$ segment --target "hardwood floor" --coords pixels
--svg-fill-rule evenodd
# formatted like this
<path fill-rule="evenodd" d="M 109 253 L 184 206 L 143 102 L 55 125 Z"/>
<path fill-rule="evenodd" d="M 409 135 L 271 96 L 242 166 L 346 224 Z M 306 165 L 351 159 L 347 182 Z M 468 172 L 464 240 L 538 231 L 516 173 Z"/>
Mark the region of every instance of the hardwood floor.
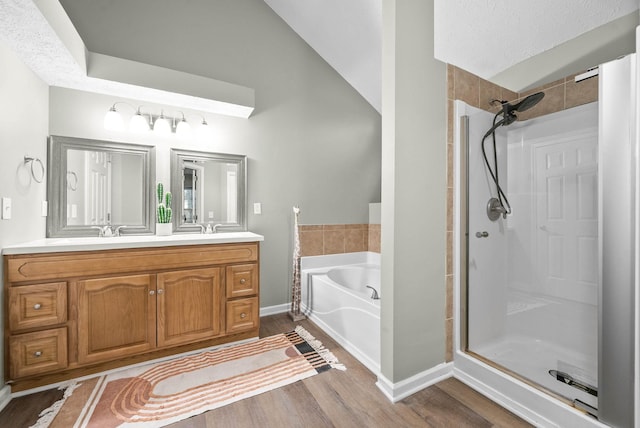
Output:
<path fill-rule="evenodd" d="M 428 427 L 530 427 L 531 425 L 454 379 L 448 379 L 421 391 L 395 404 L 390 403 L 375 385 L 376 377 L 353 357 L 310 321 L 292 322 L 286 313 L 261 318 L 260 336 L 263 337 L 292 330 L 296 324 L 300 324 L 331 350 L 346 367 L 347 371 L 331 370 L 309 378 L 170 425 L 171 428 L 256 427 Z M 61 397 L 61 391 L 50 390 L 15 399 L 0 413 L 0 427 L 28 427 L 36 421 L 40 411 Z"/>

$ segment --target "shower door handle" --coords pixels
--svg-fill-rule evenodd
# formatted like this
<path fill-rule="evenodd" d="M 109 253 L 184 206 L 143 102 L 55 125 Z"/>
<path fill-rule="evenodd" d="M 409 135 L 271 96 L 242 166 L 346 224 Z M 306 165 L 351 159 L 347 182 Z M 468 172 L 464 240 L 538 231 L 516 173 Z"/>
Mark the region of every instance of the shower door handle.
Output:
<path fill-rule="evenodd" d="M 489 236 L 489 233 L 486 231 L 482 231 L 484 232 L 476 232 L 475 236 L 478 238 L 485 238 Z"/>

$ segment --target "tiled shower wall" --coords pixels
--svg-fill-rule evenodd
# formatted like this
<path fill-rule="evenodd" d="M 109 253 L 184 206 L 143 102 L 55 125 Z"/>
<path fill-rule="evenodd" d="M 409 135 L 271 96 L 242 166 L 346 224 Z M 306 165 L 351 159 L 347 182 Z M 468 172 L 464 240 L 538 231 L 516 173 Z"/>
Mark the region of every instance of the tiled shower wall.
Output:
<path fill-rule="evenodd" d="M 495 113 L 500 109 L 499 105 L 492 105 L 491 100 L 506 100 L 512 103 L 536 92 L 545 91 L 545 98 L 533 108 L 523 113 L 518 114 L 520 121 L 552 113 L 596 101 L 598 97 L 598 77 L 575 83 L 573 75 L 525 92 L 517 93 L 501 87 L 454 66 L 448 64 L 447 71 L 448 117 L 447 140 L 447 242 L 446 269 L 446 318 L 445 322 L 447 343 L 446 348 L 446 361 L 451 361 L 453 356 L 453 288 L 454 278 L 453 267 L 454 263 L 453 244 L 454 233 L 453 218 L 454 184 L 455 168 L 453 155 L 454 151 L 454 137 L 453 133 L 454 119 L 453 101 L 457 99 L 463 101 L 471 106 Z"/>
<path fill-rule="evenodd" d="M 303 225 L 299 226 L 301 252 L 301 256 L 311 256 L 355 252 L 368 251 L 380 253 L 380 224 L 341 224 L 339 225 Z"/>

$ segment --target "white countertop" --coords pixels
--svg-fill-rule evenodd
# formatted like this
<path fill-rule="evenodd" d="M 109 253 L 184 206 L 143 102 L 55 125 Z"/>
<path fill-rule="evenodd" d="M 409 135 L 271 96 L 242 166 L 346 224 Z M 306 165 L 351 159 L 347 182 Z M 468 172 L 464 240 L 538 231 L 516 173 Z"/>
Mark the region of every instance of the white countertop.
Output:
<path fill-rule="evenodd" d="M 167 236 L 145 235 L 130 235 L 115 237 L 81 237 L 59 238 L 48 238 L 7 246 L 2 249 L 2 254 L 20 254 L 83 251 L 132 248 L 163 247 L 168 246 L 237 243 L 263 241 L 264 236 L 249 232 L 219 232 L 212 234 L 175 234 Z"/>

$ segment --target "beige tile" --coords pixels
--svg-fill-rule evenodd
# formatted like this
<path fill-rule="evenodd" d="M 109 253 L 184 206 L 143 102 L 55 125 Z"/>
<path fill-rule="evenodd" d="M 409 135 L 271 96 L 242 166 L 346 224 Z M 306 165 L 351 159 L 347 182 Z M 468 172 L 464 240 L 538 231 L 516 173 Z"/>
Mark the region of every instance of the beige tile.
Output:
<path fill-rule="evenodd" d="M 565 83 L 565 78 L 561 78 L 561 79 L 542 85 L 539 90 L 541 90 L 543 91 L 550 88 L 561 85 Z"/>
<path fill-rule="evenodd" d="M 324 231 L 339 230 L 343 230 L 347 227 L 346 226 L 345 224 L 333 224 L 331 225 L 323 225 L 323 229 Z"/>
<path fill-rule="evenodd" d="M 454 136 L 454 103 L 452 99 L 447 102 L 447 144 L 453 144 Z"/>
<path fill-rule="evenodd" d="M 356 252 L 367 251 L 366 241 L 367 241 L 366 237 L 368 233 L 366 229 L 362 228 L 353 228 L 347 227 L 345 230 L 345 252 Z"/>
<path fill-rule="evenodd" d="M 453 275 L 453 232 L 449 230 L 446 234 L 446 275 Z"/>
<path fill-rule="evenodd" d="M 597 101 L 598 99 L 598 76 L 576 83 L 573 79 L 566 81 L 565 104 L 565 108 L 570 108 L 581 105 Z"/>
<path fill-rule="evenodd" d="M 445 360 L 447 362 L 453 361 L 453 319 L 447 319 L 445 322 L 446 347 Z"/>
<path fill-rule="evenodd" d="M 479 77 L 457 67 L 454 69 L 454 77 L 455 81 L 454 85 L 454 98 L 461 100 L 470 105 L 475 107 L 479 107 Z"/>
<path fill-rule="evenodd" d="M 342 230 L 335 229 L 325 230 L 323 232 L 323 239 L 324 243 L 323 250 L 323 254 L 337 254 L 345 252 L 345 231 L 343 226 Z"/>
<path fill-rule="evenodd" d="M 381 227 L 378 223 L 369 225 L 368 246 L 368 250 L 372 252 L 381 253 Z"/>
<path fill-rule="evenodd" d="M 323 230 L 323 225 L 300 225 L 299 228 L 300 231 Z"/>
<path fill-rule="evenodd" d="M 514 101 L 518 99 L 518 93 L 515 92 L 505 88 L 502 88 L 502 99 L 513 103 Z"/>
<path fill-rule="evenodd" d="M 486 111 L 489 111 L 493 113 L 497 113 L 501 108 L 500 102 L 492 103 L 493 99 L 499 101 L 503 100 L 502 92 L 502 87 L 483 79 L 479 79 L 479 104 L 480 108 Z"/>
<path fill-rule="evenodd" d="M 310 231 L 301 231 L 299 235 L 300 236 L 301 256 L 308 256 L 323 255 L 323 232 L 320 230 L 312 230 Z"/>
<path fill-rule="evenodd" d="M 453 225 L 454 211 L 453 207 L 454 191 L 454 187 L 447 187 L 447 194 L 446 227 L 446 231 L 453 231 Z"/>
<path fill-rule="evenodd" d="M 455 68 L 452 64 L 447 64 L 447 98 L 450 100 L 454 100 L 455 90 L 454 81 L 455 83 L 454 72 Z"/>
<path fill-rule="evenodd" d="M 453 318 L 453 275 L 446 275 L 446 313 L 445 318 L 448 319 Z"/>

